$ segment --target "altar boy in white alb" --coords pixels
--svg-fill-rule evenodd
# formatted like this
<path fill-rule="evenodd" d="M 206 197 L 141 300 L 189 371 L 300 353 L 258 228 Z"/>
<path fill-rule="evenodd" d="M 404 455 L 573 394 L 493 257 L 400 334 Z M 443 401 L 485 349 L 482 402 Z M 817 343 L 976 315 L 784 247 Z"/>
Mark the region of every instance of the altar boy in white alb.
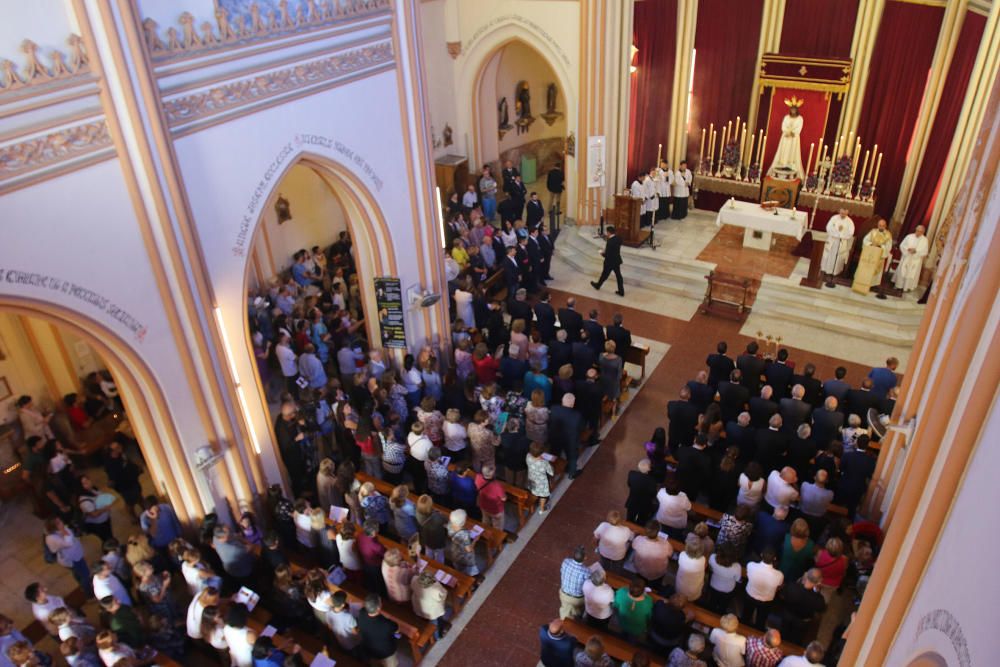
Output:
<path fill-rule="evenodd" d="M 673 199 L 673 207 L 671 215 L 672 219 L 681 220 L 687 217 L 688 201 L 690 194 L 690 187 L 693 181 L 693 176 L 691 171 L 687 167 L 686 160 L 682 160 L 679 165 L 678 169 L 674 172 L 672 189 Z"/>
<path fill-rule="evenodd" d="M 918 225 L 914 232 L 905 236 L 899 246 L 901 257 L 894 278 L 894 285 L 903 291 L 911 291 L 917 287 L 924 260 L 929 251 L 929 244 L 923 225 Z"/>
<path fill-rule="evenodd" d="M 670 201 L 672 196 L 673 173 L 670 169 L 666 160 L 661 160 L 654 178 L 658 199 L 658 206 L 655 215 L 655 221 L 666 220 L 669 216 Z"/>
<path fill-rule="evenodd" d="M 655 224 L 655 219 L 658 209 L 657 185 L 655 180 L 656 176 L 656 169 L 651 169 L 643 185 L 645 202 L 643 208 L 644 218 L 642 224 L 644 226 Z"/>
<path fill-rule="evenodd" d="M 642 200 L 640 220 L 640 226 L 645 226 L 647 217 L 646 214 L 646 184 L 647 175 L 640 173 L 632 183 L 630 187 L 630 194 L 632 198 Z"/>
<path fill-rule="evenodd" d="M 841 208 L 836 215 L 831 217 L 826 226 L 827 240 L 824 247 L 821 265 L 821 271 L 834 277 L 843 271 L 849 257 L 852 248 L 855 228 L 853 220 L 847 214 L 846 209 Z"/>

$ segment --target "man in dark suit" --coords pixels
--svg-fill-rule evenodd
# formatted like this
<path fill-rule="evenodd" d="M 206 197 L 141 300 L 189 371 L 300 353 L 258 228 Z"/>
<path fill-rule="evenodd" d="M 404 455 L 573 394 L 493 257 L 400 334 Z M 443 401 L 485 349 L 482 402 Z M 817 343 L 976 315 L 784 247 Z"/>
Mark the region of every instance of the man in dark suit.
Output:
<path fill-rule="evenodd" d="M 697 408 L 690 400 L 690 390 L 685 386 L 680 391 L 679 400 L 670 401 L 667 406 L 668 420 L 668 445 L 671 452 L 676 452 L 680 446 L 690 446 L 694 439 L 699 414 Z"/>
<path fill-rule="evenodd" d="M 744 464 L 754 459 L 755 451 L 755 430 L 750 424 L 750 414 L 747 412 L 741 412 L 735 421 L 729 421 L 726 425 L 726 446 L 736 446 L 740 451 L 739 461 Z"/>
<path fill-rule="evenodd" d="M 511 246 L 506 250 L 506 257 L 502 264 L 504 275 L 504 280 L 508 295 L 514 294 L 518 289 L 520 282 L 520 272 L 517 257 L 516 247 Z"/>
<path fill-rule="evenodd" d="M 503 320 L 502 305 L 498 302 L 491 301 L 489 304 L 489 314 L 486 325 L 488 332 L 487 342 L 491 351 L 495 350 L 501 345 L 506 344 L 509 340 L 509 331 Z"/>
<path fill-rule="evenodd" d="M 519 176 L 519 172 L 517 168 L 514 167 L 512 162 L 508 160 L 504 164 L 502 171 L 502 189 L 509 196 L 511 196 L 512 187 L 514 182 L 515 176 Z"/>
<path fill-rule="evenodd" d="M 799 479 L 807 480 L 812 477 L 812 462 L 818 451 L 816 443 L 812 436 L 812 430 L 809 424 L 803 422 L 789 440 L 786 461 L 786 465 L 790 466 L 795 469 Z"/>
<path fill-rule="evenodd" d="M 573 369 L 574 372 L 573 377 L 577 379 L 586 377 L 586 372 L 593 367 L 596 361 L 597 357 L 590 345 L 587 333 L 584 329 L 580 334 L 579 339 L 571 344 L 571 353 Z"/>
<path fill-rule="evenodd" d="M 617 235 L 614 226 L 608 225 L 606 229 L 607 238 L 605 248 L 601 253 L 604 258 L 602 274 L 596 282 L 591 281 L 591 285 L 599 291 L 603 283 L 613 271 L 615 273 L 618 289 L 616 293 L 620 296 L 624 296 L 623 278 L 621 272 L 621 266 L 622 262 L 621 253 L 622 240 Z"/>
<path fill-rule="evenodd" d="M 764 373 L 767 382 L 772 388 L 774 400 L 780 401 L 789 395 L 790 385 L 791 379 L 794 373 L 793 369 L 787 365 L 788 353 L 787 349 L 782 348 L 778 352 L 777 359 L 766 365 Z"/>
<path fill-rule="evenodd" d="M 693 446 L 681 446 L 676 455 L 678 463 L 676 472 L 678 481 L 682 491 L 694 502 L 700 494 L 707 487 L 712 475 L 712 460 L 707 448 L 708 443 L 707 434 L 699 432 L 696 436 Z"/>
<path fill-rule="evenodd" d="M 515 247 L 520 276 L 521 286 L 525 288 L 528 292 L 533 292 L 537 290 L 536 277 L 532 269 L 532 263 L 528 251 L 528 243 L 526 234 L 522 235 L 518 235 L 518 243 Z"/>
<path fill-rule="evenodd" d="M 751 415 L 751 422 L 754 428 L 766 428 L 772 415 L 776 414 L 779 408 L 778 404 L 771 400 L 772 394 L 771 389 L 769 385 L 765 385 L 760 391 L 760 396 L 752 396 L 749 400 L 749 411 Z"/>
<path fill-rule="evenodd" d="M 526 299 L 527 293 L 524 288 L 519 288 L 510 298 L 507 305 L 508 314 L 510 314 L 511 324 L 518 319 L 524 320 L 526 327 L 526 332 L 529 328 L 532 321 L 532 308 Z"/>
<path fill-rule="evenodd" d="M 728 345 L 725 341 L 717 343 L 717 352 L 708 356 L 705 362 L 709 368 L 709 377 L 708 382 L 710 386 L 717 387 L 722 382 L 730 378 L 735 365 L 732 359 L 727 356 Z"/>
<path fill-rule="evenodd" d="M 876 459 L 868 454 L 869 436 L 863 435 L 857 439 L 855 450 L 845 453 L 841 461 L 841 475 L 835 491 L 834 502 L 847 508 L 849 516 L 853 519 L 858 505 L 865 493 L 876 468 Z"/>
<path fill-rule="evenodd" d="M 548 343 L 549 347 L 550 361 L 550 370 L 553 374 L 557 374 L 560 368 L 564 365 L 572 363 L 572 350 L 571 343 L 567 342 L 567 331 L 562 329 L 556 332 L 556 337 Z"/>
<path fill-rule="evenodd" d="M 736 365 L 742 372 L 742 384 L 749 389 L 752 394 L 757 394 L 760 390 L 760 377 L 764 371 L 766 361 L 756 356 L 759 348 L 756 342 L 750 342 L 746 348 L 746 352 L 737 358 Z"/>
<path fill-rule="evenodd" d="M 835 439 L 840 439 L 840 431 L 844 423 L 844 414 L 838 410 L 838 400 L 830 395 L 824 402 L 823 406 L 815 409 L 812 414 L 813 427 L 812 434 L 815 441 L 825 447 L 830 442 Z"/>
<path fill-rule="evenodd" d="M 526 215 L 526 225 L 529 230 L 536 228 L 538 224 L 542 222 L 545 214 L 544 206 L 538 196 L 537 192 L 531 192 L 527 203 L 525 215 Z"/>
<path fill-rule="evenodd" d="M 587 333 L 589 345 L 594 352 L 596 359 L 604 350 L 604 344 L 605 340 L 604 327 L 599 323 L 598 318 L 599 314 L 596 309 L 591 309 L 588 315 L 588 319 L 582 323 L 582 327 Z"/>
<path fill-rule="evenodd" d="M 575 309 L 575 298 L 570 297 L 567 301 L 567 306 L 558 311 L 560 327 L 567 332 L 568 340 L 571 343 L 578 340 L 580 331 L 582 329 L 583 317 Z"/>
<path fill-rule="evenodd" d="M 845 367 L 840 366 L 835 369 L 835 378 L 826 381 L 822 383 L 823 395 L 828 397 L 831 396 L 837 398 L 839 406 L 844 407 L 847 394 L 851 387 L 844 379 L 847 371 Z"/>
<path fill-rule="evenodd" d="M 791 385 L 802 385 L 805 391 L 803 398 L 804 401 L 814 407 L 819 407 L 822 399 L 822 383 L 814 377 L 816 369 L 814 364 L 808 362 L 803 368 L 802 374 L 794 374 L 791 381 Z"/>
<path fill-rule="evenodd" d="M 652 517 L 656 503 L 655 499 L 659 488 L 658 482 L 651 474 L 651 464 L 646 458 L 639 462 L 637 469 L 629 472 L 627 478 L 629 493 L 625 504 L 626 508 L 626 520 L 643 526 Z"/>
<path fill-rule="evenodd" d="M 862 420 L 863 424 L 867 423 L 867 415 L 870 408 L 878 408 L 881 400 L 879 396 L 872 391 L 872 381 L 866 377 L 863 381 L 860 389 L 851 389 L 847 392 L 846 401 L 847 405 L 845 411 L 848 414 L 857 414 Z"/>
<path fill-rule="evenodd" d="M 545 286 L 543 264 L 543 258 L 540 244 L 538 242 L 538 231 L 535 227 L 529 233 L 525 247 L 527 251 L 529 262 L 531 268 L 532 282 L 536 289 Z"/>
<path fill-rule="evenodd" d="M 522 181 L 520 174 L 516 174 L 512 183 L 510 193 L 510 198 L 513 203 L 513 209 L 516 214 L 515 219 L 522 219 L 524 208 L 527 197 L 527 192 L 526 187 Z"/>
<path fill-rule="evenodd" d="M 554 240 L 547 232 L 544 224 L 538 225 L 539 233 L 537 239 L 541 248 L 543 260 L 542 264 L 543 276 L 543 280 L 553 280 L 551 273 L 551 262 L 554 251 Z"/>
<path fill-rule="evenodd" d="M 767 475 L 773 470 L 779 469 L 784 465 L 783 461 L 788 447 L 788 435 L 781 430 L 782 424 L 782 419 L 780 415 L 773 415 L 766 428 L 757 429 L 755 435 L 755 459 L 761 466 Z"/>
<path fill-rule="evenodd" d="M 517 207 L 518 201 L 512 197 L 509 196 L 498 204 L 497 211 L 502 221 L 511 223 L 520 218 L 520 211 Z"/>
<path fill-rule="evenodd" d="M 575 408 L 575 395 L 571 393 L 565 393 L 560 404 L 551 409 L 549 421 L 549 441 L 553 454 L 557 455 L 564 453 L 567 461 L 567 473 L 572 480 L 578 476 L 577 463 L 580 439 L 583 428 L 583 418 Z"/>
<path fill-rule="evenodd" d="M 715 391 L 708 385 L 707 381 L 708 375 L 706 371 L 699 371 L 696 375 L 695 379 L 689 381 L 686 385 L 690 392 L 691 396 L 691 401 L 697 408 L 700 413 L 704 413 L 706 408 L 714 399 Z"/>
<path fill-rule="evenodd" d="M 747 409 L 747 405 L 750 399 L 750 391 L 740 383 L 742 372 L 736 368 L 730 371 L 729 379 L 718 382 L 718 393 L 722 419 L 727 423 L 736 419 L 740 413 Z"/>
<path fill-rule="evenodd" d="M 535 321 L 541 335 L 542 341 L 548 344 L 555 336 L 555 312 L 550 303 L 550 295 L 548 291 L 543 291 L 538 302 L 534 306 Z"/>
<path fill-rule="evenodd" d="M 795 385 L 792 389 L 792 393 L 791 398 L 783 398 L 779 403 L 779 412 L 782 417 L 784 430 L 789 433 L 794 433 L 800 424 L 806 421 L 809 417 L 812 411 L 812 407 L 803 400 L 804 392 L 802 385 Z"/>
<path fill-rule="evenodd" d="M 576 411 L 581 414 L 585 424 L 590 430 L 590 441 L 588 446 L 598 443 L 598 430 L 604 394 L 602 386 L 598 382 L 598 371 L 594 368 L 589 368 L 581 379 L 576 380 L 574 384 L 574 393 L 576 397 Z"/>
<path fill-rule="evenodd" d="M 546 180 L 546 185 L 547 189 L 550 194 L 550 209 L 555 209 L 561 200 L 561 194 L 564 189 L 565 175 L 561 163 L 555 164 L 548 172 Z"/>
<path fill-rule="evenodd" d="M 615 313 L 613 317 L 613 323 L 607 326 L 605 331 L 607 340 L 613 340 L 616 345 L 616 350 L 617 354 L 622 355 L 632 346 L 632 339 L 630 331 L 622 326 L 623 322 L 623 315 L 620 313 Z"/>

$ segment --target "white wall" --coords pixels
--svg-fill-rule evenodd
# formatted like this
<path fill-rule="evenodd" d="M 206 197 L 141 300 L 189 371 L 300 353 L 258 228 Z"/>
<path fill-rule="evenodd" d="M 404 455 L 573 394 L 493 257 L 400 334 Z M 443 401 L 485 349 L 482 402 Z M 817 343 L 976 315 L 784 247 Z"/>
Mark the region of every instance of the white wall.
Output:
<path fill-rule="evenodd" d="M 8 59 L 17 64 L 19 72 L 23 75 L 26 58 L 21 49 L 22 43 L 26 38 L 38 44 L 40 60 L 47 66 L 51 65 L 50 52 L 55 49 L 68 54 L 69 50 L 67 39 L 71 34 L 80 34 L 72 10 L 71 0 L 30 0 L 15 2 L 7 2 L 2 5 L 3 20 L 0 20 L 0 58 Z"/>
<path fill-rule="evenodd" d="M 292 255 L 300 249 L 309 249 L 315 245 L 325 248 L 336 240 L 339 232 L 347 229 L 346 213 L 339 200 L 322 179 L 310 168 L 298 164 L 289 171 L 263 209 L 263 223 L 266 227 L 270 248 L 268 253 L 263 233 L 258 235 L 254 245 L 266 279 L 290 267 L 293 262 Z M 279 225 L 274 203 L 280 194 L 289 201 L 292 219 Z M 269 258 L 273 258 L 275 267 L 268 267 Z"/>
<path fill-rule="evenodd" d="M 456 131 L 457 119 L 456 97 L 453 82 L 454 61 L 447 52 L 445 33 L 445 0 L 432 0 L 420 3 L 419 8 L 421 20 L 421 37 L 423 48 L 423 57 L 427 88 L 427 104 L 430 125 L 434 128 L 434 145 L 433 153 L 435 158 L 448 154 L 470 155 L 469 149 L 466 144 L 465 135 Z M 445 147 L 441 141 L 441 133 L 447 123 L 453 130 L 453 146 Z"/>

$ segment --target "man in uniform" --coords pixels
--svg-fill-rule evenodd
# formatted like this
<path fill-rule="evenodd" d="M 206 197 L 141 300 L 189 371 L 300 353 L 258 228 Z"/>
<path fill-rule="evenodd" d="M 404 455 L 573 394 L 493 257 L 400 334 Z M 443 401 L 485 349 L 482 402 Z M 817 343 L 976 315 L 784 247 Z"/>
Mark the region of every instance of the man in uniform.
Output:
<path fill-rule="evenodd" d="M 688 199 L 693 178 L 692 172 L 687 167 L 686 160 L 681 160 L 678 169 L 674 172 L 672 189 L 673 199 L 673 207 L 671 217 L 676 220 L 682 220 L 687 217 Z"/>
<path fill-rule="evenodd" d="M 836 216 L 832 216 L 826 225 L 827 239 L 823 251 L 821 269 L 830 279 L 827 285 L 833 287 L 832 278 L 842 272 L 848 260 L 852 247 L 855 228 L 853 221 L 847 214 L 847 209 L 841 208 Z"/>

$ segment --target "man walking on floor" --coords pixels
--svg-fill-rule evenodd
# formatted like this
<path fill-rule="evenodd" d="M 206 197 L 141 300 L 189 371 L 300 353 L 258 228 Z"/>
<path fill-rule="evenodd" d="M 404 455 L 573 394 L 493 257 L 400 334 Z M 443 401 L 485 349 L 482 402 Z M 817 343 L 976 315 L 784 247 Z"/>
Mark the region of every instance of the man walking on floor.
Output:
<path fill-rule="evenodd" d="M 601 253 L 604 258 L 602 274 L 596 282 L 590 282 L 595 289 L 599 290 L 604 282 L 613 271 L 616 277 L 618 289 L 616 293 L 620 296 L 624 296 L 624 292 L 623 279 L 620 268 L 622 263 L 621 251 L 622 241 L 616 234 L 614 226 L 606 226 L 607 239 L 605 248 Z"/>

